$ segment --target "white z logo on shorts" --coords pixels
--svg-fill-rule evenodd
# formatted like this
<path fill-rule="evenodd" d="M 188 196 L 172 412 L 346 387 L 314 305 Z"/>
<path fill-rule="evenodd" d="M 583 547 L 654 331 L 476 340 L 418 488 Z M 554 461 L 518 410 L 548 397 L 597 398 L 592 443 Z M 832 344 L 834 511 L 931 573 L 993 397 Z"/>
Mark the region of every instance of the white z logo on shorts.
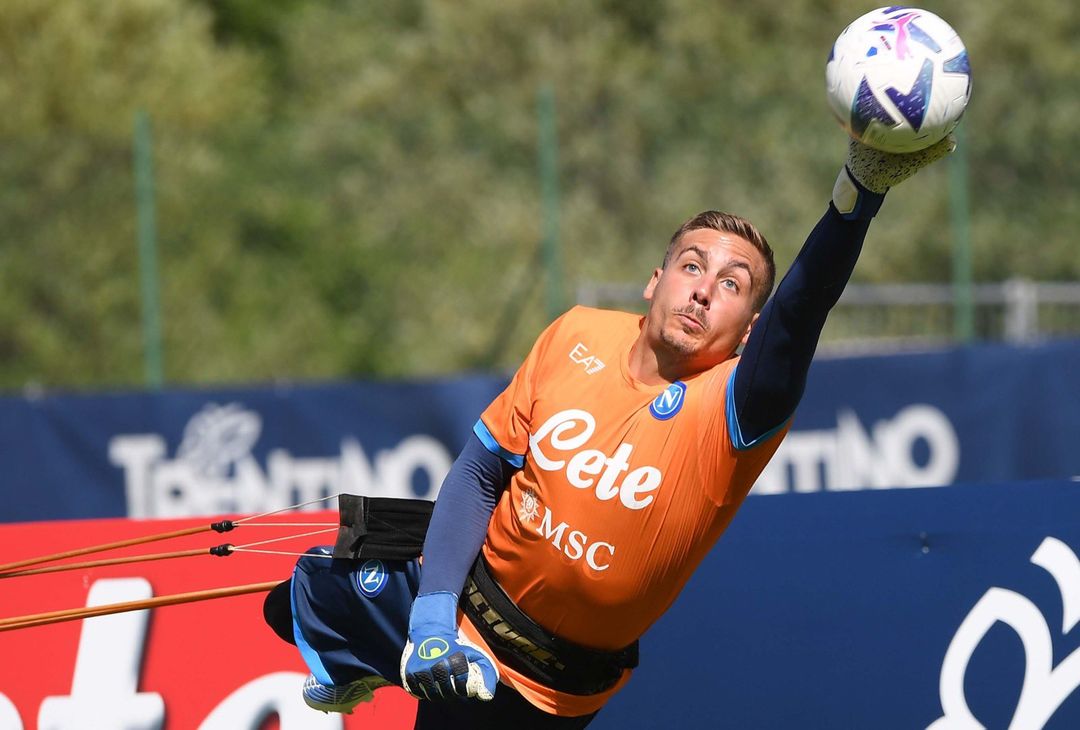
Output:
<path fill-rule="evenodd" d="M 366 597 L 373 598 L 380 594 L 387 582 L 388 576 L 385 567 L 381 561 L 376 559 L 370 559 L 361 565 L 355 574 L 355 580 L 358 590 Z"/>

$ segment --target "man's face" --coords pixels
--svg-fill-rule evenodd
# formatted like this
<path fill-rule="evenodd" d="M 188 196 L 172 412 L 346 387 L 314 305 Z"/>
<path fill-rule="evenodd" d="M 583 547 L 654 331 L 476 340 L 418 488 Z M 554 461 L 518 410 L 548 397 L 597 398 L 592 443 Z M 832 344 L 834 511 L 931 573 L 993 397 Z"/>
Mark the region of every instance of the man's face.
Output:
<path fill-rule="evenodd" d="M 665 268 L 655 270 L 644 292 L 644 298 L 651 303 L 644 324 L 647 342 L 665 360 L 680 363 L 690 371 L 704 370 L 731 357 L 740 344 L 744 344 L 757 315 L 753 310 L 754 294 L 766 278 L 764 257 L 751 243 L 734 234 L 705 228 L 688 231 L 678 241 Z"/>

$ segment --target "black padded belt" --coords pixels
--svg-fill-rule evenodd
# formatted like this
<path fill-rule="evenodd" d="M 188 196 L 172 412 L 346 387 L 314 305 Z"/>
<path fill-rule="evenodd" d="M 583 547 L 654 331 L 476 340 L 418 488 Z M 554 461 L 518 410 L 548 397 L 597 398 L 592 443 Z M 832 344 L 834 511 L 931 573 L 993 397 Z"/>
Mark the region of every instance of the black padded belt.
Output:
<path fill-rule="evenodd" d="M 636 667 L 638 663 L 638 641 L 618 651 L 596 650 L 567 641 L 548 632 L 519 609 L 489 574 L 483 555 L 477 558 L 460 601 L 462 609 L 500 661 L 536 681 L 558 691 L 576 695 L 593 695 L 610 688 L 619 680 L 624 669 Z"/>

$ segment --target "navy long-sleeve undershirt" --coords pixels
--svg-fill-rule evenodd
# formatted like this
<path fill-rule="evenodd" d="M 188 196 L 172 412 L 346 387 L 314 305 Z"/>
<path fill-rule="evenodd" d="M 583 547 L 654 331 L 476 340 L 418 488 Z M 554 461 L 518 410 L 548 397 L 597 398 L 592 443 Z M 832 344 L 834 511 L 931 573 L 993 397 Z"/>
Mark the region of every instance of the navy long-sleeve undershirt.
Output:
<path fill-rule="evenodd" d="M 424 559 L 419 590 L 420 595 L 444 590 L 458 595 L 484 540 L 490 519 L 500 495 L 516 469 L 484 446 L 474 433 L 452 466 L 443 482 L 425 541 L 423 551 Z"/>
<path fill-rule="evenodd" d="M 811 233 L 772 297 L 766 304 L 752 330 L 734 375 L 733 392 L 735 411 L 742 440 L 749 444 L 783 424 L 793 413 L 804 391 L 807 373 L 828 313 L 838 300 L 854 269 L 869 225 L 869 220 L 846 220 L 831 206 Z"/>
<path fill-rule="evenodd" d="M 870 220 L 845 220 L 832 205 L 815 227 L 753 327 L 734 375 L 733 390 L 735 414 L 742 439 L 748 445 L 783 424 L 793 413 L 803 393 L 810 364 L 829 310 L 838 300 L 855 266 Z M 459 594 L 484 540 L 492 512 L 515 468 L 489 450 L 473 434 L 445 478 L 426 538 L 420 594 L 443 591 Z"/>

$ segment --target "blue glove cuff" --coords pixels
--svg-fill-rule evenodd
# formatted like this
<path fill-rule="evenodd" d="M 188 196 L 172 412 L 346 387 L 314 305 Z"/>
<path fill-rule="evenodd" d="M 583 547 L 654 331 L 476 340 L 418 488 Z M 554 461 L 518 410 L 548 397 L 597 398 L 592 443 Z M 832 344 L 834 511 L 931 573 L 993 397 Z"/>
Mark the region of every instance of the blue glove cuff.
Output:
<path fill-rule="evenodd" d="M 440 591 L 417 596 L 412 606 L 409 621 L 409 633 L 410 637 L 414 635 L 432 636 L 437 635 L 457 635 L 457 614 L 458 596 L 452 592 Z"/>

